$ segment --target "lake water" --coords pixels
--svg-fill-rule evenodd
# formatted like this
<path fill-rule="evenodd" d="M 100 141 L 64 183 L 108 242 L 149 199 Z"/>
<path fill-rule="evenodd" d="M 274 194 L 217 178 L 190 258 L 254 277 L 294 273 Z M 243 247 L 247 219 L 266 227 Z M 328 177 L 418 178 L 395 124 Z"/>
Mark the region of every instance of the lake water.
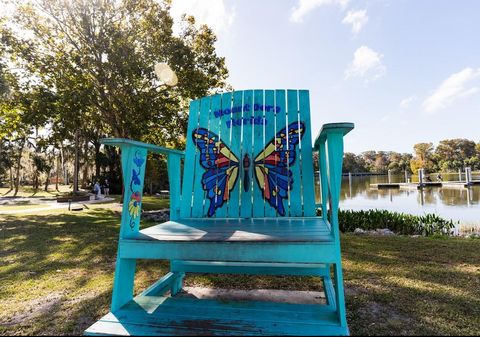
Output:
<path fill-rule="evenodd" d="M 467 188 L 455 187 L 451 188 L 443 187 L 430 187 L 419 191 L 415 188 L 407 189 L 379 189 L 371 188 L 370 184 L 388 182 L 388 176 L 368 176 L 358 177 L 352 176 L 351 183 L 348 177 L 343 177 L 340 204 L 341 209 L 361 210 L 374 209 L 380 209 L 420 215 L 427 213 L 436 213 L 444 218 L 460 221 L 460 225 L 480 225 L 480 184 Z M 444 181 L 458 181 L 458 174 L 442 174 Z M 392 175 L 391 182 L 405 182 L 405 175 Z M 473 179 L 480 180 L 480 174 L 474 172 Z M 417 177 L 413 176 L 411 181 L 418 181 Z M 437 181 L 433 175 L 431 181 Z M 317 180 L 317 193 L 319 190 L 319 185 Z"/>

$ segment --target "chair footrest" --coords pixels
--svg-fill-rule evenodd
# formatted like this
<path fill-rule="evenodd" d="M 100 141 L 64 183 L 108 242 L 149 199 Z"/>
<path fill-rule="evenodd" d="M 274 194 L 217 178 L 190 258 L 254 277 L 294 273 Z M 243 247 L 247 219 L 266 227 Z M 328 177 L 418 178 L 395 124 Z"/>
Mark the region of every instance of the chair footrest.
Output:
<path fill-rule="evenodd" d="M 172 297 L 162 297 L 140 296 L 134 299 L 117 311 L 106 315 L 85 331 L 85 335 L 216 335 L 348 335 L 348 328 L 340 326 L 336 312 L 327 306 L 322 305 L 243 301 L 220 301 L 208 299 L 185 298 L 180 296 Z"/>

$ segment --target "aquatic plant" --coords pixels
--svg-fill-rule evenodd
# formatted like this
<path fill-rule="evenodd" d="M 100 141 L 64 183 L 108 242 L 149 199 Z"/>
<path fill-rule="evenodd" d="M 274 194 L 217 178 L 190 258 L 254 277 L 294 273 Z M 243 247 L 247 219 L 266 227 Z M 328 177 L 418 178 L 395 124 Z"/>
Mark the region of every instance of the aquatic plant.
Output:
<path fill-rule="evenodd" d="M 389 229 L 397 234 L 406 235 L 421 235 L 425 236 L 440 235 L 453 235 L 456 223 L 452 220 L 446 220 L 436 214 L 415 215 L 375 209 L 373 210 L 362 210 L 358 211 L 348 210 L 339 210 L 339 218 L 340 230 L 343 232 L 353 232 L 357 227 L 364 230 Z M 318 213 L 321 213 L 319 209 Z"/>

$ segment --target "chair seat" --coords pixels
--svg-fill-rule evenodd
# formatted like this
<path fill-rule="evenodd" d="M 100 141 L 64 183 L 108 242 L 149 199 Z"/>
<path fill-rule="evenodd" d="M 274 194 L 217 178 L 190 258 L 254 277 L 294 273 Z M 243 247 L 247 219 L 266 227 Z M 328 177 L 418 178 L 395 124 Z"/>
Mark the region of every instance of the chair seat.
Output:
<path fill-rule="evenodd" d="M 319 217 L 311 217 L 307 218 L 270 218 L 216 219 L 190 218 L 167 222 L 150 227 L 140 231 L 134 239 L 141 240 L 172 241 L 249 242 L 332 242 L 333 238 L 329 224 Z"/>

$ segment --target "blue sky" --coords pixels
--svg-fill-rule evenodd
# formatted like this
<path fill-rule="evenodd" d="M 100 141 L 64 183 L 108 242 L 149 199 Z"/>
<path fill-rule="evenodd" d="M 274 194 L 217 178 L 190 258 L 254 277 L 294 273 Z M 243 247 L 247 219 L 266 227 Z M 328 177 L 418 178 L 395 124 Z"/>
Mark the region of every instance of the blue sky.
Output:
<path fill-rule="evenodd" d="M 388 0 L 366 1 L 342 0 L 173 0 L 172 14 L 177 17 L 183 12 L 195 15 L 198 21 L 209 24 L 218 35 L 217 52 L 225 57 L 230 74 L 229 83 L 236 89 L 271 88 L 296 88 L 309 89 L 311 97 L 313 134 L 317 134 L 323 123 L 347 121 L 354 122 L 357 128 L 345 138 L 345 151 L 358 153 L 368 150 L 389 150 L 401 152 L 412 152 L 414 143 L 431 141 L 436 145 L 440 140 L 448 138 L 467 138 L 480 142 L 480 1 L 414 0 Z"/>

